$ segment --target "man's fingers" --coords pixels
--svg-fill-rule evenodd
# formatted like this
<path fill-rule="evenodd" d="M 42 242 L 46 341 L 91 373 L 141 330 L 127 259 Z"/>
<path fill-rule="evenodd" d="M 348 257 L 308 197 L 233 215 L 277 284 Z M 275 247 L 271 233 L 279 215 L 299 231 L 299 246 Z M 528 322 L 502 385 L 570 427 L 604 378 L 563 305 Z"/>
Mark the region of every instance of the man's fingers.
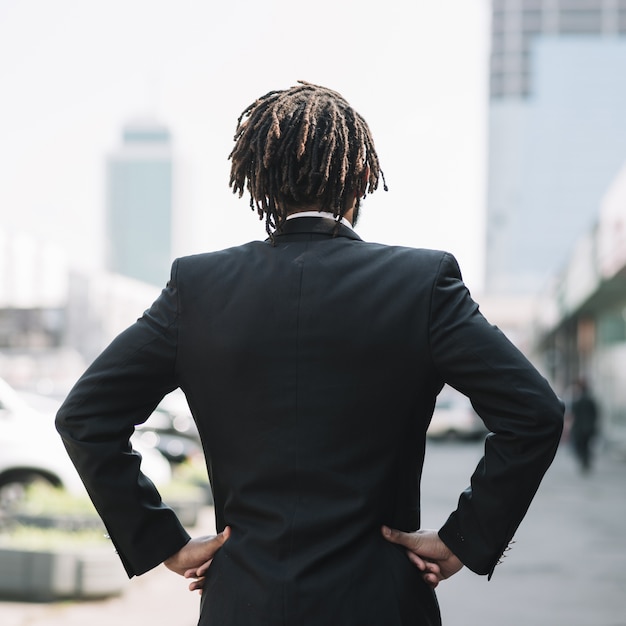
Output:
<path fill-rule="evenodd" d="M 204 576 L 193 581 L 189 584 L 189 591 L 193 591 L 197 590 L 201 591 L 203 587 L 204 583 Z"/>
<path fill-rule="evenodd" d="M 423 579 L 428 586 L 433 589 L 435 589 L 438 585 L 440 581 L 439 577 L 432 574 L 427 574 L 423 576 Z"/>
<path fill-rule="evenodd" d="M 422 573 L 422 577 L 428 586 L 434 589 L 444 577 L 441 574 L 441 570 L 438 564 L 425 560 L 416 555 L 412 551 L 407 551 L 408 558 Z"/>
<path fill-rule="evenodd" d="M 230 527 L 226 526 L 223 531 L 219 533 L 214 537 L 210 539 L 211 549 L 212 553 L 210 558 L 205 561 L 205 562 L 195 569 L 195 576 L 200 577 L 204 575 L 210 566 L 215 555 L 217 553 L 230 537 L 231 531 Z"/>
<path fill-rule="evenodd" d="M 407 550 L 407 555 L 410 561 L 422 572 L 423 580 L 433 588 L 437 586 L 439 582 L 448 578 L 456 573 L 463 567 L 463 563 L 455 556 L 440 538 L 435 530 L 422 529 L 411 533 L 406 533 L 383 525 L 381 531 L 387 541 L 404 546 Z"/>
<path fill-rule="evenodd" d="M 202 576 L 206 573 L 210 566 L 213 560 L 214 559 L 210 559 L 199 567 L 196 571 L 196 576 L 199 576 L 198 577 Z"/>
<path fill-rule="evenodd" d="M 406 547 L 412 549 L 416 543 L 412 535 L 408 533 L 387 527 L 388 526 L 382 526 L 382 532 L 383 536 L 389 541 Z"/>
<path fill-rule="evenodd" d="M 227 541 L 230 536 L 230 526 L 226 526 L 222 532 L 216 535 L 210 539 L 210 543 L 218 545 L 214 545 L 216 553 Z"/>
<path fill-rule="evenodd" d="M 436 563 L 425 559 L 416 554 L 410 550 L 407 550 L 407 555 L 410 561 L 420 570 L 426 573 L 431 573 L 436 575 L 440 575 L 441 571 L 440 566 Z"/>
<path fill-rule="evenodd" d="M 227 526 L 223 531 L 205 541 L 203 548 L 204 557 L 206 558 L 205 562 L 198 566 L 196 570 L 197 575 L 200 575 L 206 571 L 216 553 L 218 552 L 229 538 L 231 532 L 230 527 Z"/>
<path fill-rule="evenodd" d="M 427 571 L 427 562 L 410 550 L 407 550 L 407 555 L 410 561 L 421 571 Z"/>
<path fill-rule="evenodd" d="M 206 561 L 199 566 L 187 569 L 182 575 L 186 578 L 202 578 L 212 563 L 213 557 L 230 537 L 231 530 L 230 527 L 226 527 L 223 531 L 205 541 L 204 546 L 209 547 L 210 557 Z"/>
<path fill-rule="evenodd" d="M 441 577 L 441 569 L 438 563 L 430 561 L 424 559 L 410 550 L 407 550 L 407 555 L 409 559 L 420 571 L 424 572 L 425 575 L 430 574 L 435 576 L 439 579 L 443 578 Z"/>

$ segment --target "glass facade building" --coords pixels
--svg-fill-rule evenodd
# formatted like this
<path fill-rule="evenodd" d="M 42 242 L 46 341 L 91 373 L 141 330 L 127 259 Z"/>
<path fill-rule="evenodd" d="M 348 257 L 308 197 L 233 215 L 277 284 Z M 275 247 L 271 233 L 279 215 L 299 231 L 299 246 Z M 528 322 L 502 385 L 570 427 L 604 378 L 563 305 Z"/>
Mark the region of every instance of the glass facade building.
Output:
<path fill-rule="evenodd" d="M 493 0 L 490 72 L 486 261 L 485 288 L 488 293 L 500 295 L 532 294 L 542 289 L 547 281 L 567 260 L 576 241 L 595 221 L 602 196 L 626 159 L 626 81 L 621 80 L 626 74 L 626 0 Z"/>
<path fill-rule="evenodd" d="M 107 169 L 107 270 L 161 287 L 167 282 L 171 265 L 172 213 L 172 168 L 171 140 L 169 131 L 159 124 L 128 124 L 123 131 L 123 142 L 121 148 L 108 158 Z"/>

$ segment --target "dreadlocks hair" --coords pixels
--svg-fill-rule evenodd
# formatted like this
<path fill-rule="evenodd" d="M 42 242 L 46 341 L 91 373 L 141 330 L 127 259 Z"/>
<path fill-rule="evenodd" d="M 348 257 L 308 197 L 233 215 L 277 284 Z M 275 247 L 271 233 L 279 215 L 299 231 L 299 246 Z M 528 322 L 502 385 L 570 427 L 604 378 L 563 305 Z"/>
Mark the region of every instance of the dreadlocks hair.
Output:
<path fill-rule="evenodd" d="M 340 94 L 327 88 L 302 81 L 288 90 L 270 91 L 247 107 L 239 116 L 234 140 L 235 145 L 228 158 L 232 161 L 229 187 L 242 198 L 246 188 L 250 195 L 250 206 L 266 223 L 266 231 L 273 241 L 272 230 L 280 228 L 286 219 L 288 208 L 313 205 L 332 212 L 338 222 L 355 197 L 357 209 L 361 198 L 376 190 L 381 176 L 385 192 L 387 188 L 368 125 Z"/>

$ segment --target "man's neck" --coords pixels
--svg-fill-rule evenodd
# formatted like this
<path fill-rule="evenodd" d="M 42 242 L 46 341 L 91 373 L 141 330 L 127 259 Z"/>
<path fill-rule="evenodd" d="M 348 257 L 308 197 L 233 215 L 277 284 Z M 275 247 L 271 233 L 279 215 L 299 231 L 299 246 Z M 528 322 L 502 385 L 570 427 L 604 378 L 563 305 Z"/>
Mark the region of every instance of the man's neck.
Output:
<path fill-rule="evenodd" d="M 332 219 L 336 220 L 336 218 L 332 211 L 328 211 L 315 204 L 309 205 L 302 205 L 296 208 L 286 207 L 287 211 L 287 219 L 292 219 L 293 217 L 304 216 L 305 213 L 307 217 L 313 216 L 320 217 L 329 217 Z M 355 221 L 354 219 L 355 207 L 357 203 L 356 197 L 354 201 L 345 211 L 342 220 L 343 223 L 348 222 L 346 225 L 352 228 Z"/>
<path fill-rule="evenodd" d="M 285 220 L 289 220 L 302 217 L 320 217 L 329 218 L 335 220 L 337 219 L 332 212 L 320 210 L 305 210 L 292 213 L 288 214 Z M 352 224 L 347 215 L 339 219 L 342 224 L 352 229 Z"/>

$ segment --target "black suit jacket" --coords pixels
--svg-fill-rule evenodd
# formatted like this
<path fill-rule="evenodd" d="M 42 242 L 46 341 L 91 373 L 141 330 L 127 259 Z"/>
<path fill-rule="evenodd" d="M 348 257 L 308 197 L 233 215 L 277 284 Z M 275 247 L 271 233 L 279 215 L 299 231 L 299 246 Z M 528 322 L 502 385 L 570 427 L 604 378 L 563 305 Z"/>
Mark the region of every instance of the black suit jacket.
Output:
<path fill-rule="evenodd" d="M 288 221 L 272 242 L 260 242 L 176 260 L 168 286 L 144 316 L 112 342 L 77 383 L 57 415 L 57 426 L 130 576 L 145 572 L 182 547 L 189 537 L 145 477 L 127 441 L 135 425 L 146 420 L 163 396 L 179 386 L 184 391 L 201 434 L 214 495 L 217 527 L 232 526 L 232 535 L 211 565 L 202 600 L 201 623 L 220 625 L 295 625 L 390 626 L 440 623 L 435 598 L 403 551 L 381 538 L 381 524 L 409 531 L 420 526 L 420 484 L 426 432 L 438 393 L 445 381 L 469 396 L 490 431 L 485 456 L 472 477 L 472 483 L 439 533 L 464 564 L 479 574 L 490 574 L 522 519 L 556 450 L 562 426 L 562 405 L 540 375 L 502 333 L 484 319 L 463 283 L 456 261 L 447 253 L 365 243 L 350 229 L 325 218 L 302 218 Z"/>

